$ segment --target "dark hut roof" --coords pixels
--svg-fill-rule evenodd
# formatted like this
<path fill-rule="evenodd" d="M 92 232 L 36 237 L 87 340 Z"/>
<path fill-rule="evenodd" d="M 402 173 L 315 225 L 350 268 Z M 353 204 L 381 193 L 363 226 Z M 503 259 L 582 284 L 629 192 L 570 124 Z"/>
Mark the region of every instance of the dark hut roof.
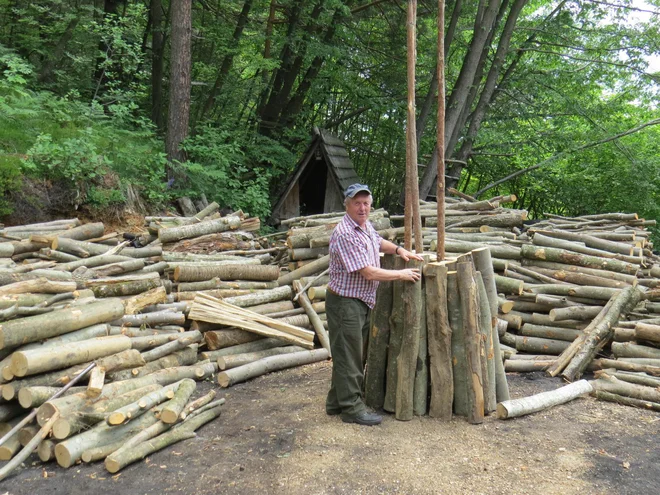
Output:
<path fill-rule="evenodd" d="M 360 182 L 360 180 L 355 171 L 352 163 L 346 150 L 344 143 L 330 133 L 326 130 L 320 129 L 317 138 L 318 144 L 326 158 L 326 162 L 331 165 L 331 169 L 338 183 L 340 191 L 344 191 L 349 185 Z"/>
<path fill-rule="evenodd" d="M 349 185 L 360 182 L 360 180 L 354 169 L 346 148 L 343 142 L 326 130 L 315 128 L 313 137 L 309 146 L 298 163 L 289 181 L 284 186 L 277 195 L 277 201 L 272 210 L 272 216 L 276 217 L 285 200 L 309 163 L 316 154 L 320 152 L 323 156 L 333 181 L 341 193 L 343 199 L 343 192 Z"/>

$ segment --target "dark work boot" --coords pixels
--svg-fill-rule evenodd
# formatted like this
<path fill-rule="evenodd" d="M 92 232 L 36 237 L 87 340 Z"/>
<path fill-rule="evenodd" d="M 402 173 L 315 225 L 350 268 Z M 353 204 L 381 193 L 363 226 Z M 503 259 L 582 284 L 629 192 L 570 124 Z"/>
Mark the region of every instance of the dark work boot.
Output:
<path fill-rule="evenodd" d="M 365 411 L 355 416 L 346 416 L 342 415 L 342 421 L 346 423 L 354 423 L 362 425 L 371 426 L 377 425 L 381 424 L 383 417 L 375 413 L 370 413 Z"/>

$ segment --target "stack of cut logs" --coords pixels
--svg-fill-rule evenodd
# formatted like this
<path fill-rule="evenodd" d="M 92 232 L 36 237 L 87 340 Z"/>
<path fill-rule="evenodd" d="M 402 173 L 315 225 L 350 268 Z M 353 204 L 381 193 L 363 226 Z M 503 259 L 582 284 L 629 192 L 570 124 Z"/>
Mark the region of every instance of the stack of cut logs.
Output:
<path fill-rule="evenodd" d="M 294 308 L 291 282 L 279 284 L 280 272 L 276 262 L 286 248 L 264 248 L 251 232 L 259 228 L 259 221 L 237 213 L 219 218 L 216 203 L 191 217 L 148 218 L 148 234 L 131 236 L 131 245 L 114 233 L 105 233 L 103 223 L 82 224 L 74 219 L 0 229 L 0 437 L 0 459 L 10 461 L 0 469 L 1 480 L 36 449 L 42 461 L 55 460 L 62 466 L 105 459 L 107 469 L 113 472 L 175 442 L 191 437 L 196 429 L 219 415 L 223 399 L 217 399 L 215 390 L 196 398 L 196 383 L 215 374 L 223 387 L 275 370 L 328 358 L 326 349 L 313 350 L 315 332 L 308 330 L 314 325 L 327 345 L 323 301 L 310 302 L 303 293 L 309 307 Z"/>
<path fill-rule="evenodd" d="M 146 233 L 125 240 L 99 223 L 81 224 L 76 218 L 0 229 L 0 435 L 0 459 L 10 460 L 0 471 L 0 480 L 37 448 L 41 460 L 55 459 L 63 466 L 103 459 L 112 472 L 174 442 L 191 437 L 197 428 L 219 415 L 222 402 L 213 392 L 197 398 L 195 382 L 214 375 L 223 388 L 272 371 L 326 359 L 330 353 L 325 312 L 329 237 L 342 213 L 309 216 L 284 221 L 290 230 L 258 237 L 259 221 L 239 212 L 220 217 L 215 203 L 185 217 L 147 217 Z M 447 419 L 453 412 L 480 423 L 484 415 L 509 402 L 505 371 L 545 370 L 574 382 L 585 370 L 596 371 L 598 378 L 589 386 L 599 398 L 660 410 L 656 388 L 660 379 L 660 272 L 646 228 L 654 223 L 623 214 L 570 218 L 551 216 L 525 230 L 526 212 L 499 207 L 516 199 L 508 195 L 484 201 L 447 200 L 446 261 L 436 263 L 431 254 L 423 268 L 424 284 L 381 283 L 369 343 L 365 389 L 366 401 L 405 420 L 419 413 Z M 383 237 L 400 243 L 404 230 L 383 210 L 374 210 L 371 220 Z M 435 250 L 435 204 L 422 203 L 424 245 Z M 402 268 L 402 259 L 385 255 L 383 266 Z"/>

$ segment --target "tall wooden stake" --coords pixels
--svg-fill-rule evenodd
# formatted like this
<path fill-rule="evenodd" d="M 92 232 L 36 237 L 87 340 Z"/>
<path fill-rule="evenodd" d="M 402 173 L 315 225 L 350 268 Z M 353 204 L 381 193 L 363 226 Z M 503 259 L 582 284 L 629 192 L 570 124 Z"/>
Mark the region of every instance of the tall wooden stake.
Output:
<path fill-rule="evenodd" d="M 423 250 L 423 243 L 421 223 L 421 217 L 419 213 L 419 191 L 417 163 L 416 119 L 415 100 L 415 76 L 416 54 L 416 24 L 417 0 L 409 0 L 407 14 L 407 84 L 408 88 L 406 138 L 406 186 L 404 232 L 404 249 L 412 250 L 412 235 L 414 230 L 415 244 L 415 250 L 420 254 Z"/>
<path fill-rule="evenodd" d="M 445 256 L 445 135 L 445 90 L 444 67 L 444 25 L 445 21 L 444 16 L 445 4 L 445 0 L 438 0 L 438 27 L 437 58 L 438 103 L 437 118 L 437 142 L 438 158 L 437 165 L 438 169 L 437 178 L 437 190 L 436 194 L 437 206 L 437 245 L 436 249 L 438 262 L 444 260 Z"/>

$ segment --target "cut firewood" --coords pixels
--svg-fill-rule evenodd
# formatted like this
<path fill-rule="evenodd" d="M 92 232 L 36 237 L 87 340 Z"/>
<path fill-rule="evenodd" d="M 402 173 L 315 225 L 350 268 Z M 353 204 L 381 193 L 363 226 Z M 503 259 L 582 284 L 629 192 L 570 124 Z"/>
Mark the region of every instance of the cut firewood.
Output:
<path fill-rule="evenodd" d="M 497 406 L 497 413 L 498 419 L 509 419 L 541 411 L 560 404 L 563 404 L 583 395 L 590 393 L 593 389 L 591 383 L 585 380 L 580 380 L 552 391 L 540 393 L 533 396 L 501 402 Z"/>
<path fill-rule="evenodd" d="M 328 352 L 324 349 L 317 349 L 315 350 L 305 351 L 289 354 L 268 357 L 243 366 L 224 371 L 218 374 L 218 382 L 224 389 L 236 384 L 274 371 L 316 362 L 328 359 Z"/>

